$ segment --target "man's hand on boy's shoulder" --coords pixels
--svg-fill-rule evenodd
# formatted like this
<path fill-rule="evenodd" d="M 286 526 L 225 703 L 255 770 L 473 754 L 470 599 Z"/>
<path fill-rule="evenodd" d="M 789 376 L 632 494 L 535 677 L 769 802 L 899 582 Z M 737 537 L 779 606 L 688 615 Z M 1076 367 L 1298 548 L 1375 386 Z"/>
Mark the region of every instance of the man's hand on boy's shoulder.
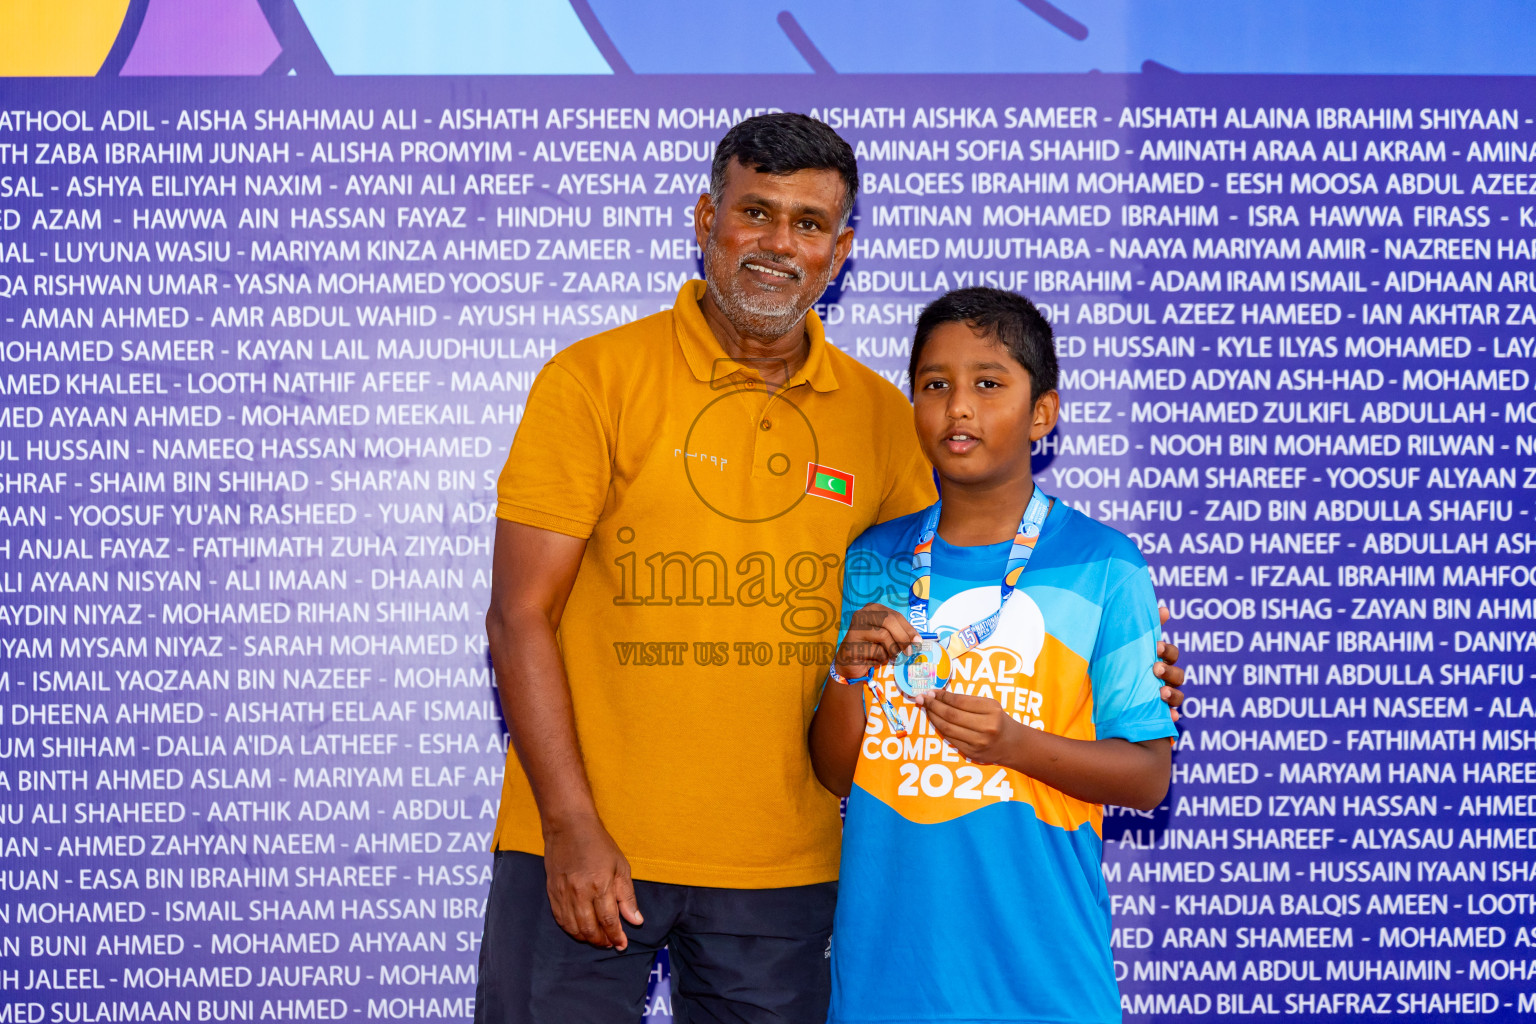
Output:
<path fill-rule="evenodd" d="M 1185 680 L 1185 671 L 1176 665 L 1179 655 L 1178 647 L 1171 643 L 1159 641 L 1156 647 L 1157 655 L 1160 660 L 1154 664 L 1153 671 L 1161 683 L 1160 696 L 1172 711 L 1172 717 L 1175 722 L 1180 718 L 1179 709 L 1186 697 L 1181 688 Z M 1171 615 L 1167 607 L 1159 607 L 1160 624 L 1165 627 Z"/>

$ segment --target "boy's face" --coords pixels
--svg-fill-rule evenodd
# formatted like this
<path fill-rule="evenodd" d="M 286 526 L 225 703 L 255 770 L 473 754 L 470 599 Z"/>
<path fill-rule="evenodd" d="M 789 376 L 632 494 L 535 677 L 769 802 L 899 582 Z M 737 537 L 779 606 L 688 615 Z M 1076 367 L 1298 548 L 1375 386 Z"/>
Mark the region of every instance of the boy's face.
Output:
<path fill-rule="evenodd" d="M 1054 390 L 1031 401 L 1031 375 L 991 334 L 979 334 L 965 323 L 940 324 L 930 335 L 922 351 L 913 387 L 916 428 L 922 448 L 945 483 L 988 486 L 1030 482 L 1031 443 L 1047 435 L 1055 425 L 1060 399 Z"/>

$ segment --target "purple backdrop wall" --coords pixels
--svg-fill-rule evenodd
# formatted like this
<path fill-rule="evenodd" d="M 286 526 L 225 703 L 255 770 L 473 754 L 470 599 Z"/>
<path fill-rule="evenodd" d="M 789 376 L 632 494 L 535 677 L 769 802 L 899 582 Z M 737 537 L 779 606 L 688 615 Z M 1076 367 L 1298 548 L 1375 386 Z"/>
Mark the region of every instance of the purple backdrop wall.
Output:
<path fill-rule="evenodd" d="M 715 140 L 737 119 L 768 108 L 816 112 L 857 145 L 863 177 L 854 256 L 821 307 L 833 341 L 899 383 L 917 309 L 948 287 L 996 283 L 1041 301 L 1061 334 L 1064 423 L 1038 452 L 1045 488 L 1133 536 L 1147 555 L 1191 674 L 1171 796 L 1157 812 L 1106 817 L 1106 860 L 1127 1018 L 1482 1014 L 1510 1020 L 1532 1013 L 1534 722 L 1529 692 L 1536 471 L 1530 372 L 1536 334 L 1536 146 L 1524 82 L 1501 79 L 1196 77 L 1151 73 L 1131 77 L 508 79 L 33 82 L 8 86 L 0 144 L 0 1021 L 467 1017 L 505 742 L 483 653 L 493 486 L 535 373 L 564 344 L 665 307 L 698 266 L 689 217 Z"/>

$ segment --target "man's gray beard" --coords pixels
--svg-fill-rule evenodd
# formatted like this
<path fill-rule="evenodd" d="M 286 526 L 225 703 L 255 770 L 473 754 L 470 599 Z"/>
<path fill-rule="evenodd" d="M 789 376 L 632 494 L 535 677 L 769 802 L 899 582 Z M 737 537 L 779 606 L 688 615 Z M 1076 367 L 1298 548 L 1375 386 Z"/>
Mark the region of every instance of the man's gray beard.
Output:
<path fill-rule="evenodd" d="M 739 334 L 759 338 L 778 338 L 790 332 L 824 291 L 831 279 L 830 265 L 804 306 L 794 306 L 795 298 L 786 294 L 782 299 L 767 295 L 751 298 L 729 295 L 718 286 L 712 273 L 725 259 L 712 238 L 705 249 L 705 269 L 706 287 L 718 307 Z"/>

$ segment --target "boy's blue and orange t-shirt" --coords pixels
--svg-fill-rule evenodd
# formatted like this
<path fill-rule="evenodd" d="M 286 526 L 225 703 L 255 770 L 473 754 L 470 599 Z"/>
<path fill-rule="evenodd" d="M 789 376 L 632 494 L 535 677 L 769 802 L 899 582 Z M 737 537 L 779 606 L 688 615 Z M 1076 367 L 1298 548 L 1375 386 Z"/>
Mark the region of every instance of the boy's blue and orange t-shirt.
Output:
<path fill-rule="evenodd" d="M 888 666 L 874 677 L 910 725 L 907 736 L 895 736 L 872 700 L 847 809 L 832 950 L 833 992 L 831 1022 L 1014 1022 L 1119 1021 L 1120 1010 L 1111 954 L 1109 902 L 1100 867 L 1102 809 L 1003 767 L 970 763 L 939 737 L 920 710 L 903 697 Z M 1048 517 L 1030 562 L 991 639 L 953 663 L 950 688 L 998 700 L 1018 721 L 1055 734 L 1085 740 L 1119 737 L 1133 742 L 1177 735 L 1152 670 L 1160 627 L 1148 569 L 1129 539 L 1057 501 Z M 929 627 L 963 628 L 996 610 L 1011 543 L 959 548 L 934 538 Z M 907 614 L 912 552 L 923 517 L 919 512 L 871 528 L 849 548 L 844 584 L 844 628 L 857 608 L 874 600 Z"/>

